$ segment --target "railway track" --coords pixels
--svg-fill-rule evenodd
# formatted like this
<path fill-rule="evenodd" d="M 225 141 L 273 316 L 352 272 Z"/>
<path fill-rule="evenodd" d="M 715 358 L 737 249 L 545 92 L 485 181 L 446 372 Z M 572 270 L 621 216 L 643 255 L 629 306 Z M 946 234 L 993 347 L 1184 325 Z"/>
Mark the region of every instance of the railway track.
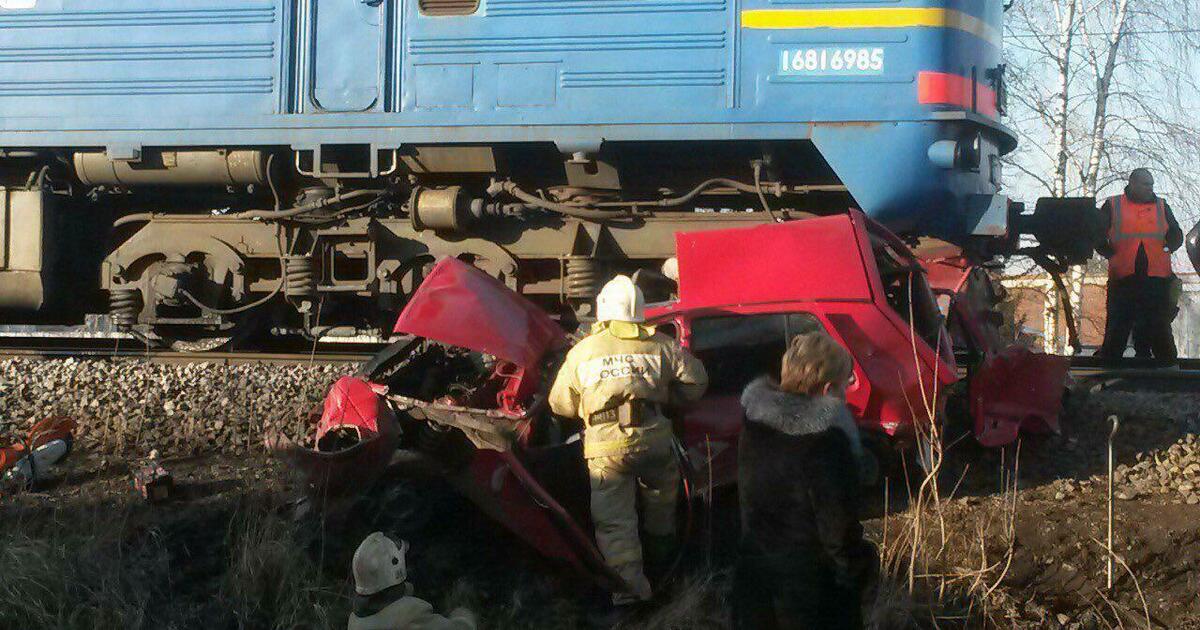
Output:
<path fill-rule="evenodd" d="M 356 348 L 352 350 L 340 348 L 319 348 L 305 351 L 297 349 L 266 352 L 255 351 L 181 352 L 151 349 L 126 342 L 122 344 L 109 341 L 105 343 L 67 344 L 59 343 L 0 347 L 0 360 L 13 358 L 50 360 L 57 359 L 110 360 L 139 361 L 158 364 L 214 363 L 229 365 L 252 364 L 300 365 L 305 364 L 347 364 L 360 363 L 369 359 L 374 354 L 374 348 Z"/>
<path fill-rule="evenodd" d="M 1118 365 L 1106 365 L 1090 356 L 1072 357 L 1071 375 L 1079 384 L 1091 391 L 1107 390 L 1128 391 L 1142 391 L 1166 393 L 1200 393 L 1200 359 L 1185 358 L 1178 361 L 1176 365 L 1168 367 L 1159 366 L 1148 360 L 1126 359 Z"/>
<path fill-rule="evenodd" d="M 1072 371 L 1072 375 L 1081 386 L 1092 392 L 1106 390 L 1131 392 L 1136 391 L 1162 393 L 1183 393 L 1200 394 L 1200 370 L 1147 369 L 1094 370 Z"/>
<path fill-rule="evenodd" d="M 360 363 L 370 359 L 383 344 L 322 344 L 314 348 L 303 348 L 296 344 L 267 351 L 237 351 L 181 352 L 150 348 L 132 341 L 111 339 L 9 338 L 0 347 L 0 360 L 10 358 L 43 359 L 127 360 L 163 364 L 211 363 L 231 365 L 244 364 L 270 364 L 287 365 L 310 364 L 347 364 Z M 1075 380 L 1091 390 L 1114 389 L 1127 391 L 1140 390 L 1168 392 L 1200 393 L 1200 359 L 1180 359 L 1177 366 L 1168 368 L 1156 367 L 1148 361 L 1129 358 L 1119 366 L 1103 365 L 1092 356 L 1073 357 L 1070 372 Z M 966 376 L 965 369 L 960 369 L 960 376 Z"/>

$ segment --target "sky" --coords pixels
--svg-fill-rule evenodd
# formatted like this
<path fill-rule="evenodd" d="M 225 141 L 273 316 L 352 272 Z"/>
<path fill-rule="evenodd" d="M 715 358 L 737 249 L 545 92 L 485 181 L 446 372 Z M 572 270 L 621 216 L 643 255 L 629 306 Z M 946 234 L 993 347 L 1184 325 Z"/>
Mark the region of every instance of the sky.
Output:
<path fill-rule="evenodd" d="M 1113 168 L 1124 178 L 1125 171 L 1134 166 L 1147 166 L 1155 173 L 1156 192 L 1167 200 L 1185 232 L 1200 220 L 1200 89 L 1188 79 L 1200 76 L 1200 46 L 1189 49 L 1178 46 L 1181 37 L 1200 39 L 1200 29 L 1193 36 L 1191 26 L 1198 16 L 1168 16 L 1170 28 L 1159 27 L 1153 15 L 1135 15 L 1129 28 L 1135 32 L 1124 52 L 1154 61 L 1134 68 L 1118 69 L 1116 78 L 1122 90 L 1161 90 L 1155 95 L 1170 96 L 1161 111 L 1174 112 L 1171 117 L 1195 144 L 1179 152 L 1182 157 L 1173 164 L 1144 163 L 1139 159 L 1124 160 Z M 1023 71 L 1026 81 L 1035 84 L 1043 94 L 1056 92 L 1057 76 L 1048 59 L 1027 51 L 1033 37 L 1021 14 L 1010 10 L 1006 33 L 1005 54 L 1010 73 Z M 1048 130 L 1036 122 L 1032 110 L 1023 107 L 1021 100 L 1010 96 L 1008 112 L 1002 121 L 1018 133 L 1019 147 L 1009 158 L 1027 169 L 1048 175 L 1054 170 L 1052 161 L 1037 148 L 1053 146 Z M 1005 192 L 1012 199 L 1029 203 L 1049 194 L 1041 184 L 1011 164 L 1005 168 Z M 1022 3 L 1039 28 L 1052 28 L 1052 0 L 1015 0 Z M 1132 7 L 1162 10 L 1163 3 L 1182 2 L 1184 12 L 1193 5 L 1200 10 L 1200 0 L 1129 0 Z M 1077 81 L 1072 86 L 1073 93 L 1082 94 L 1092 87 L 1089 69 L 1081 62 Z M 1086 127 L 1091 121 L 1091 99 L 1084 99 L 1076 115 L 1079 124 Z M 1130 136 L 1118 127 L 1107 135 L 1136 149 L 1139 143 L 1127 140 Z M 1099 199 L 1121 193 L 1122 181 L 1101 188 Z M 1181 249 L 1175 268 L 1192 269 Z M 1190 31 L 1184 35 L 1157 32 L 1180 26 Z M 1083 0 L 1085 4 L 1094 2 L 1103 10 L 1108 0 Z M 1084 28 L 1090 32 L 1099 29 L 1104 20 L 1098 18 L 1096 25 Z M 1120 103 L 1113 103 L 1115 109 L 1120 113 Z M 1188 180 L 1178 182 L 1176 175 Z"/>

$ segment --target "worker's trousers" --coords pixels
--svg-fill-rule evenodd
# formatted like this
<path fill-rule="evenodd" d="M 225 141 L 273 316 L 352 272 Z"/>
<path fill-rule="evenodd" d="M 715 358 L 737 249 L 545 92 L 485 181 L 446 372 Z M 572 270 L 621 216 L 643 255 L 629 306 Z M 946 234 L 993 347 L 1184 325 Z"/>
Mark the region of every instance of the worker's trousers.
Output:
<path fill-rule="evenodd" d="M 1131 276 L 1109 281 L 1107 301 L 1107 317 L 1104 341 L 1098 355 L 1111 359 L 1118 359 L 1124 354 L 1131 332 L 1134 336 L 1135 348 L 1139 357 L 1145 357 L 1145 353 L 1152 353 L 1155 359 L 1174 362 L 1177 355 L 1171 327 L 1171 322 L 1174 309 L 1170 297 L 1170 278 Z"/>
<path fill-rule="evenodd" d="M 614 594 L 613 601 L 618 605 L 649 599 L 653 592 L 643 570 L 643 557 L 639 534 L 637 507 L 637 496 L 641 497 L 644 516 L 643 525 L 648 535 L 667 536 L 675 534 L 675 508 L 681 475 L 668 439 L 658 439 L 645 450 L 587 459 L 591 483 L 591 509 L 597 542 L 607 564 L 626 581 L 632 592 Z"/>

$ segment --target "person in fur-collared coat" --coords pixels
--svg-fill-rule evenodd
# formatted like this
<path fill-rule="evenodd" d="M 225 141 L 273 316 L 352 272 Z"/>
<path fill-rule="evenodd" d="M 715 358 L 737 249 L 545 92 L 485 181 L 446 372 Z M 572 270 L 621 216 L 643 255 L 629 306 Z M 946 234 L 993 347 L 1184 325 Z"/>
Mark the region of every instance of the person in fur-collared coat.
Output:
<path fill-rule="evenodd" d="M 850 355 L 824 332 L 793 337 L 784 358 L 780 383 L 765 377 L 752 382 L 741 395 L 746 417 L 738 454 L 738 479 L 742 530 L 733 591 L 734 623 L 736 628 L 807 630 L 861 629 L 862 625 L 862 593 L 877 572 L 878 560 L 874 546 L 864 540 L 858 513 L 860 469 L 863 455 L 857 427 L 843 400 L 852 369 Z"/>

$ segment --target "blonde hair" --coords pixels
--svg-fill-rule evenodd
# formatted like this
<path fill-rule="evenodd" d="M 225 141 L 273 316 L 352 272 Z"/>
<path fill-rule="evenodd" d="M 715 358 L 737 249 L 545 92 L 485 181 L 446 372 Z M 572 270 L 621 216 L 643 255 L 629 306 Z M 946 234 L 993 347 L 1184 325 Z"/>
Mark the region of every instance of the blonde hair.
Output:
<path fill-rule="evenodd" d="M 852 359 L 849 353 L 831 337 L 824 332 L 813 332 L 795 336 L 791 339 L 783 357 L 782 364 L 780 386 L 782 390 L 794 393 L 810 395 L 820 394 L 825 386 L 831 384 L 836 385 L 846 383 L 852 374 Z"/>

